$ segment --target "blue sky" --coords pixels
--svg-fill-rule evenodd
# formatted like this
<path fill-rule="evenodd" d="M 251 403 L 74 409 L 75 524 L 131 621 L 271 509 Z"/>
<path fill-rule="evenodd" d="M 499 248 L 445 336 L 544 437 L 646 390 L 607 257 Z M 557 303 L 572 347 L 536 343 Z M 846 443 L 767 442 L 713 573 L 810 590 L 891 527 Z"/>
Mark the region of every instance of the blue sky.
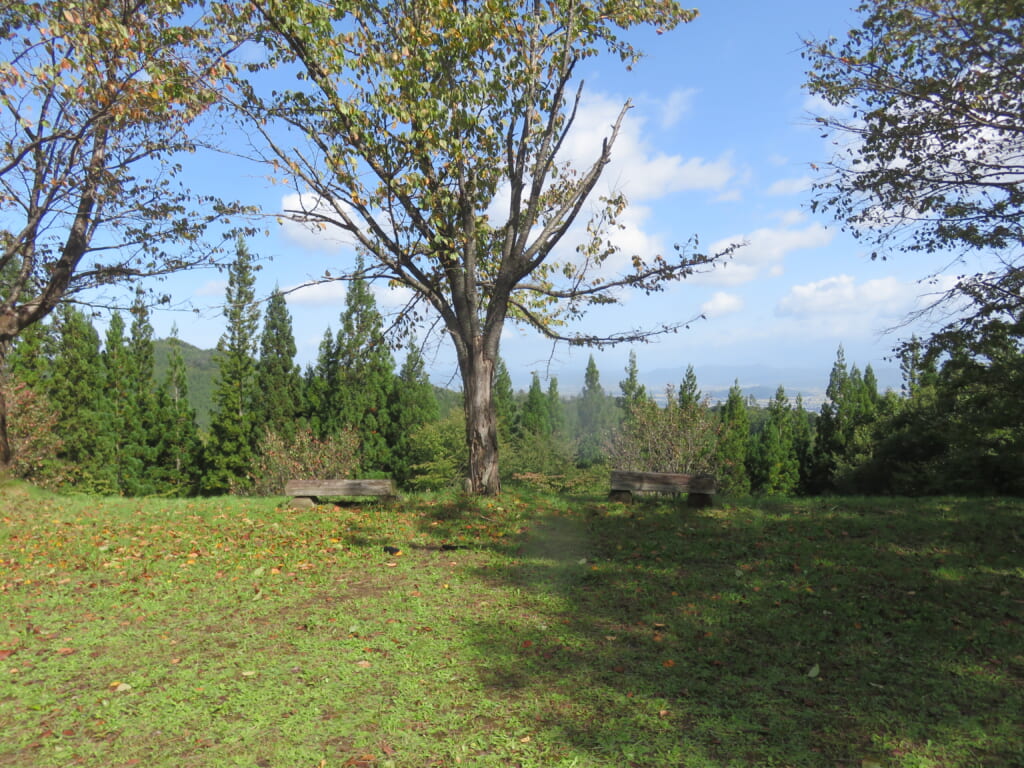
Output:
<path fill-rule="evenodd" d="M 794 384 L 793 369 L 814 370 L 823 390 L 838 346 L 843 344 L 848 362 L 880 368 L 893 367 L 884 358 L 907 329 L 885 334 L 937 290 L 921 281 L 941 265 L 908 255 L 877 263 L 830 218 L 809 212 L 813 166 L 829 158 L 829 148 L 813 124 L 812 114 L 825 108 L 803 89 L 805 64 L 800 55 L 802 37 L 842 36 L 857 19 L 843 2 L 724 0 L 701 8 L 697 20 L 665 35 L 646 33 L 635 40 L 649 56 L 629 73 L 615 62 L 598 63 L 583 72 L 586 94 L 568 154 L 583 161 L 592 156 L 623 102 L 634 102 L 603 179 L 605 188 L 624 192 L 631 203 L 620 238 L 624 253 L 661 254 L 697 235 L 703 249 L 714 250 L 730 242 L 746 242 L 724 267 L 670 286 L 662 294 L 625 296 L 623 304 L 591 313 L 586 325 L 600 331 L 678 321 L 705 314 L 688 330 L 633 348 L 650 387 L 678 382 L 686 365 L 693 364 L 703 385 L 720 386 L 718 379 L 740 377 L 740 384 Z M 257 289 L 262 295 L 352 263 L 352 249 L 294 227 L 271 224 L 269 236 L 251 240 L 251 251 L 269 259 L 260 270 Z M 153 319 L 159 336 L 176 323 L 181 339 L 201 347 L 214 347 L 224 327 L 219 311 L 225 284 L 223 276 L 207 272 L 176 279 L 168 285 L 177 301 L 191 300 L 199 313 L 158 312 Z M 508 326 L 501 351 L 517 387 L 526 388 L 532 370 L 570 383 L 581 378 L 591 351 L 551 345 L 527 329 Z M 326 326 L 337 329 L 345 288 L 336 283 L 293 293 L 289 299 L 301 365 L 312 361 Z M 262 171 L 225 160 L 214 165 L 217 178 L 232 194 L 255 200 L 268 211 L 279 210 L 289 190 L 263 181 Z M 459 386 L 453 352 L 441 341 L 428 348 L 428 364 L 435 384 Z M 606 390 L 616 389 L 629 355 L 629 346 L 594 352 Z M 766 366 L 778 372 L 778 381 L 744 381 L 750 366 Z M 377 297 L 384 312 L 397 301 L 382 288 Z"/>

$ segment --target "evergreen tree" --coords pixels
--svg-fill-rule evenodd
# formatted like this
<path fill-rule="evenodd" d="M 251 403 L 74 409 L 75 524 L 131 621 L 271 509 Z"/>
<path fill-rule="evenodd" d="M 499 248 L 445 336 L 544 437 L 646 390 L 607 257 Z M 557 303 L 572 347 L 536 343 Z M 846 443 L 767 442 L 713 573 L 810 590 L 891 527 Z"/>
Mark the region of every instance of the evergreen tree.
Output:
<path fill-rule="evenodd" d="M 171 332 L 171 352 L 166 377 L 157 391 L 157 410 L 161 415 L 159 422 L 162 426 L 163 438 L 158 442 L 156 460 L 157 471 L 153 477 L 163 491 L 182 496 L 194 493 L 198 488 L 202 456 L 202 448 L 195 419 L 195 410 L 189 405 L 187 371 L 176 327 Z"/>
<path fill-rule="evenodd" d="M 255 448 L 258 437 L 254 429 L 256 336 L 259 319 L 254 290 L 255 278 L 251 255 L 244 241 L 239 240 L 235 259 L 230 266 L 225 305 L 226 328 L 217 345 L 219 371 L 214 400 L 214 408 L 206 454 L 206 466 L 202 484 L 204 492 L 213 494 L 244 490 L 248 483 L 255 456 Z"/>
<path fill-rule="evenodd" d="M 814 431 L 812 417 L 805 409 L 801 393 L 796 398 L 793 413 L 793 444 L 799 468 L 800 483 L 798 489 L 801 493 L 805 493 L 809 491 L 813 468 L 814 446 Z"/>
<path fill-rule="evenodd" d="M 758 436 L 748 461 L 752 484 L 757 492 L 769 495 L 786 495 L 794 493 L 799 485 L 799 464 L 793 440 L 792 413 L 784 388 L 780 385 L 773 400 L 769 402 L 767 420 Z"/>
<path fill-rule="evenodd" d="M 826 392 L 827 398 L 817 422 L 815 470 L 812 485 L 815 492 L 830 490 L 853 491 L 864 486 L 859 473 L 872 462 L 879 397 L 873 371 L 867 382 L 856 365 L 847 368 L 843 349 L 840 345 Z"/>
<path fill-rule="evenodd" d="M 639 404 L 649 399 L 644 386 L 639 381 L 637 358 L 635 351 L 631 350 L 629 354 L 629 359 L 626 369 L 626 379 L 620 382 L 621 396 L 616 400 L 619 406 L 627 416 L 631 410 Z"/>
<path fill-rule="evenodd" d="M 683 379 L 678 392 L 678 400 L 680 407 L 686 408 L 688 406 L 700 404 L 702 399 L 702 394 L 699 389 L 694 369 L 692 365 L 688 365 Z"/>
<path fill-rule="evenodd" d="M 495 365 L 494 374 L 493 395 L 500 443 L 508 445 L 514 433 L 517 419 L 517 407 L 510 374 L 503 360 L 499 357 Z"/>
<path fill-rule="evenodd" d="M 325 331 L 318 348 L 316 363 L 307 367 L 303 382 L 303 412 L 312 432 L 317 439 L 323 440 L 337 433 L 342 426 L 336 404 L 336 394 L 338 386 L 339 366 L 335 336 L 329 326 Z"/>
<path fill-rule="evenodd" d="M 41 391 L 51 374 L 50 368 L 53 355 L 57 345 L 56 336 L 52 323 L 34 323 L 21 332 L 13 344 L 11 350 L 4 360 L 7 375 L 11 383 L 22 383 L 34 390 Z"/>
<path fill-rule="evenodd" d="M 138 473 L 141 468 L 136 462 L 133 452 L 126 446 L 126 434 L 132 431 L 131 421 L 134 415 L 132 386 L 126 346 L 124 317 L 116 310 L 111 316 L 106 332 L 102 357 L 102 369 L 104 396 L 103 402 L 105 407 L 107 428 L 110 432 L 111 446 L 111 471 L 114 477 L 114 490 L 121 493 L 125 489 L 128 477 Z"/>
<path fill-rule="evenodd" d="M 433 386 L 430 382 L 425 370 L 425 365 L 421 350 L 413 338 L 408 345 L 405 359 L 399 373 L 389 409 L 392 419 L 390 427 L 392 452 L 391 457 L 391 474 L 400 485 L 405 486 L 412 479 L 417 458 L 414 454 L 416 433 L 426 425 L 439 420 L 439 409 Z"/>
<path fill-rule="evenodd" d="M 338 364 L 338 380 L 333 399 L 342 425 L 355 429 L 362 447 L 362 471 L 384 471 L 390 464 L 390 447 L 386 438 L 389 422 L 388 405 L 395 384 L 394 361 L 384 338 L 383 322 L 368 284 L 364 279 L 358 277 L 349 284 L 336 343 L 336 352 Z M 357 266 L 357 272 L 362 272 L 362 261 Z"/>
<path fill-rule="evenodd" d="M 301 409 L 302 387 L 300 372 L 294 361 L 297 350 L 292 328 L 292 320 L 283 294 L 276 288 L 268 300 L 264 316 L 264 322 L 259 344 L 259 357 L 256 367 L 256 389 L 259 394 L 254 421 L 258 434 L 269 429 L 287 438 L 294 433 Z"/>
<path fill-rule="evenodd" d="M 557 378 L 552 377 L 549 381 L 547 393 L 547 401 L 549 417 L 553 434 L 560 436 L 564 435 L 566 424 L 565 409 L 559 394 Z"/>
<path fill-rule="evenodd" d="M 520 427 L 523 433 L 543 437 L 551 436 L 552 431 L 550 407 L 549 401 L 542 388 L 538 374 L 533 372 L 530 387 L 520 413 Z"/>
<path fill-rule="evenodd" d="M 747 472 L 746 465 L 750 441 L 750 425 L 747 405 L 737 380 L 729 391 L 726 402 L 721 412 L 722 429 L 718 447 L 719 487 L 723 493 L 734 495 L 744 495 L 750 492 L 750 482 Z"/>
<path fill-rule="evenodd" d="M 581 466 L 590 466 L 604 460 L 605 456 L 604 444 L 612 423 L 608 408 L 608 401 L 599 379 L 599 371 L 591 354 L 586 370 L 584 386 L 578 403 L 579 425 L 579 435 L 577 447 L 577 463 Z"/>
<path fill-rule="evenodd" d="M 144 496 L 166 491 L 158 480 L 162 473 L 158 458 L 161 451 L 161 444 L 166 438 L 167 424 L 163 423 L 163 414 L 158 407 L 154 379 L 153 329 L 149 319 L 149 313 L 141 293 L 137 293 L 135 301 L 131 309 L 132 322 L 123 360 L 124 365 L 120 374 L 127 387 L 126 418 L 119 436 L 124 459 L 121 486 L 122 493 L 129 496 Z M 108 371 L 108 375 L 120 375 L 116 372 Z"/>
<path fill-rule="evenodd" d="M 60 415 L 57 432 L 64 444 L 59 457 L 67 467 L 70 481 L 82 489 L 104 493 L 117 493 L 118 487 L 115 466 L 115 443 L 112 431 L 108 397 L 104 390 L 105 375 L 100 355 L 100 339 L 90 321 L 80 312 L 65 304 L 57 313 L 59 344 L 53 361 L 47 396 Z"/>

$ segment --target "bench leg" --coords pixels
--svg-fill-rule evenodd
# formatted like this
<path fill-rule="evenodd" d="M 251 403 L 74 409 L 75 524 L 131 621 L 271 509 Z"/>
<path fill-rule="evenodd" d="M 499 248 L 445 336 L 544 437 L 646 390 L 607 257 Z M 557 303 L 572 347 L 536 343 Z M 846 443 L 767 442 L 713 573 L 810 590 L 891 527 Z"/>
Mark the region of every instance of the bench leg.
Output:
<path fill-rule="evenodd" d="M 621 502 L 627 504 L 632 503 L 632 493 L 627 490 L 612 490 L 609 494 L 609 501 L 616 502 Z"/>
<path fill-rule="evenodd" d="M 290 508 L 301 509 L 311 508 L 317 504 L 317 497 L 293 497 L 290 503 Z"/>
<path fill-rule="evenodd" d="M 711 494 L 701 493 L 694 493 L 692 492 L 688 494 L 687 504 L 691 508 L 700 509 L 712 506 L 713 501 L 713 497 Z"/>

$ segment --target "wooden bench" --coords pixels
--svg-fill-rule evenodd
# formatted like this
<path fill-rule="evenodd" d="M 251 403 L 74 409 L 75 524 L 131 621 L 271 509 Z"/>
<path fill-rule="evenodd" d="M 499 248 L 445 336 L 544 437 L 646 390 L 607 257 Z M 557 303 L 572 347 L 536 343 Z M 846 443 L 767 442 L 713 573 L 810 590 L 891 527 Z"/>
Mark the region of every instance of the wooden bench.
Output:
<path fill-rule="evenodd" d="M 390 500 L 395 496 L 394 486 L 390 479 L 364 479 L 360 480 L 293 480 L 286 483 L 285 494 L 293 497 L 290 504 L 294 508 L 310 507 L 318 503 L 319 497 L 350 497 L 375 496 Z"/>
<path fill-rule="evenodd" d="M 700 508 L 710 506 L 713 500 L 713 494 L 718 490 L 714 476 L 704 474 L 694 475 L 671 473 L 637 472 L 612 470 L 611 475 L 611 491 L 608 499 L 630 503 L 634 494 L 648 492 L 677 494 L 688 493 L 688 506 Z"/>

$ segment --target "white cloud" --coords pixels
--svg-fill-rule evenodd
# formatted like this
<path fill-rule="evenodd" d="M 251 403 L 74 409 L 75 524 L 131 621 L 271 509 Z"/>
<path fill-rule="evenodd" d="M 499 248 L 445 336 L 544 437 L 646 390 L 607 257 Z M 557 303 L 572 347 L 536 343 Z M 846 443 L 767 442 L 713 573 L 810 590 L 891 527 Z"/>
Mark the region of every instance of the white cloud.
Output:
<path fill-rule="evenodd" d="M 653 150 L 641 136 L 646 120 L 631 109 L 624 120 L 612 151 L 611 162 L 601 175 L 607 191 L 622 191 L 630 201 L 652 200 L 674 192 L 688 190 L 722 190 L 736 175 L 731 151 L 711 160 L 700 157 L 685 158 L 677 154 L 670 155 Z M 590 94 L 580 106 L 574 125 L 559 157 L 571 161 L 576 168 L 587 168 L 594 162 L 622 107 L 623 102 L 604 94 Z"/>
<path fill-rule="evenodd" d="M 904 312 L 911 307 L 917 295 L 908 295 L 907 285 L 892 277 L 874 279 L 858 284 L 853 276 L 843 274 L 807 284 L 793 286 L 788 294 L 780 300 L 776 311 L 783 316 L 836 315 L 849 314 L 876 315 L 880 313 L 889 314 Z"/>
<path fill-rule="evenodd" d="M 227 286 L 227 280 L 210 280 L 205 283 L 195 291 L 195 296 L 207 296 L 214 295 L 224 297 Z"/>
<path fill-rule="evenodd" d="M 714 270 L 694 277 L 694 281 L 708 284 L 737 285 L 752 281 L 764 274 L 775 276 L 782 274 L 786 255 L 796 250 L 820 248 L 830 244 L 835 233 L 817 222 L 802 229 L 782 229 L 760 228 L 747 235 L 737 235 L 719 240 L 711 245 L 709 253 L 720 252 L 732 243 L 746 243 L 734 252 L 733 256 Z"/>
<path fill-rule="evenodd" d="M 813 183 L 813 178 L 809 176 L 804 176 L 797 178 L 782 179 L 775 182 L 768 187 L 766 194 L 773 196 L 793 195 L 803 193 L 810 189 Z"/>
<path fill-rule="evenodd" d="M 809 333 L 844 336 L 863 336 L 892 326 L 901 321 L 911 313 L 928 305 L 937 295 L 955 282 L 953 278 L 944 279 L 926 289 L 919 282 L 906 282 L 893 277 L 878 278 L 859 282 L 853 276 L 842 274 L 818 281 L 792 287 L 776 306 L 776 315 L 796 322 Z"/>
<path fill-rule="evenodd" d="M 332 226 L 320 226 L 316 224 L 305 224 L 282 217 L 280 223 L 286 240 L 308 251 L 335 254 L 354 244 L 353 238 L 348 234 Z M 281 199 L 281 211 L 313 210 L 319 209 L 327 213 L 329 209 L 325 204 L 318 202 L 315 196 L 307 193 L 290 193 Z"/>
<path fill-rule="evenodd" d="M 316 283 L 300 288 L 292 287 L 287 289 L 286 300 L 289 305 L 314 307 L 335 305 L 340 307 L 343 303 L 347 290 L 347 282 L 340 280 Z"/>
<path fill-rule="evenodd" d="M 715 293 L 710 299 L 701 305 L 701 312 L 708 318 L 714 318 L 736 313 L 742 310 L 745 305 L 743 299 L 737 295 L 719 291 Z"/>
<path fill-rule="evenodd" d="M 660 126 L 664 131 L 677 124 L 683 115 L 690 111 L 697 89 L 675 89 L 663 103 Z"/>

